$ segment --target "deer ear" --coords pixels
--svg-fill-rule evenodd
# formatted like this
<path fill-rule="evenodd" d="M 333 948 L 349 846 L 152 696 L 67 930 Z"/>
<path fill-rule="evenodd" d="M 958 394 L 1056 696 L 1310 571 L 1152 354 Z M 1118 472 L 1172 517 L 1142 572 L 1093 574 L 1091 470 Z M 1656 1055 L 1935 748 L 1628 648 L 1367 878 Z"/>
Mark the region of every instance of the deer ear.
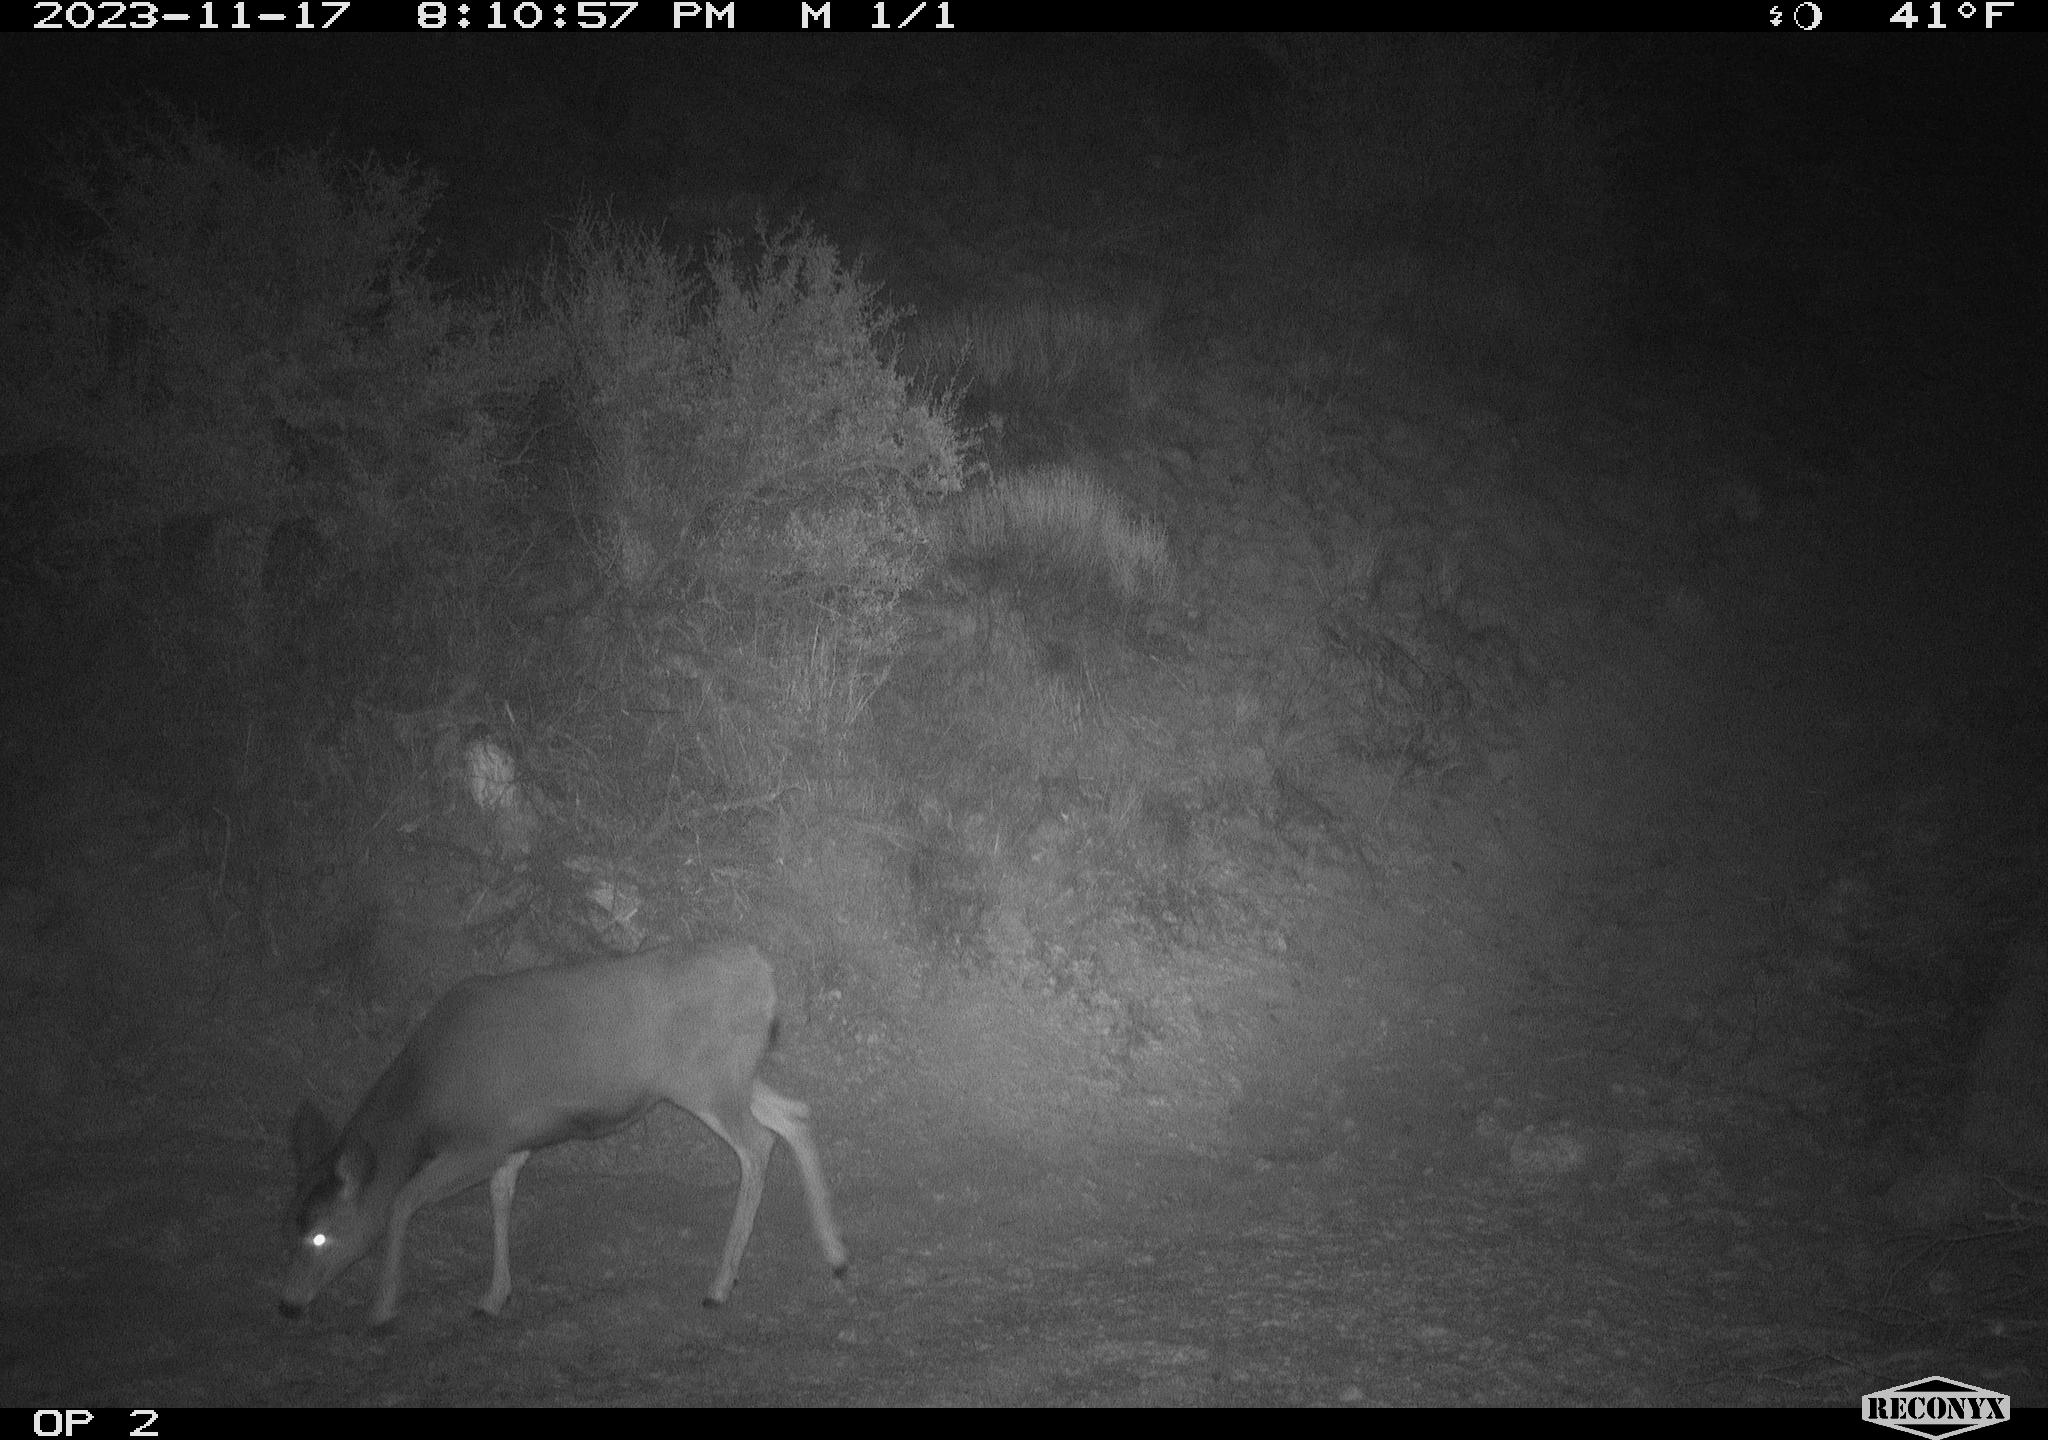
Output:
<path fill-rule="evenodd" d="M 334 1149 L 337 1137 L 332 1123 L 322 1111 L 310 1101 L 302 1103 L 292 1119 L 291 1136 L 293 1155 L 299 1171 L 303 1174 L 326 1160 Z"/>

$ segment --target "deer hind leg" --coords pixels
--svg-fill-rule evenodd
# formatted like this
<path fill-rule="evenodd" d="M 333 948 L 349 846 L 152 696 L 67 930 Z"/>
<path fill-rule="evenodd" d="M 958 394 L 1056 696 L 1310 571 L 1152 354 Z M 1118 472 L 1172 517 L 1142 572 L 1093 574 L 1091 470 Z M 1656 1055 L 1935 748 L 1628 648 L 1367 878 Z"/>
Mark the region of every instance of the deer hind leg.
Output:
<path fill-rule="evenodd" d="M 509 1156 L 492 1175 L 489 1186 L 493 1220 L 493 1267 L 490 1287 L 475 1306 L 478 1315 L 494 1317 L 501 1312 L 511 1293 L 511 1279 L 509 1261 L 509 1220 L 518 1174 L 533 1152 L 521 1150 Z"/>
<path fill-rule="evenodd" d="M 731 1146 L 740 1164 L 740 1186 L 721 1261 L 703 1303 L 708 1307 L 721 1306 L 728 1297 L 751 1232 L 765 1186 L 767 1167 L 776 1136 L 744 1109 L 737 1109 L 724 1116 L 700 1112 L 700 1119 Z"/>
<path fill-rule="evenodd" d="M 844 1275 L 849 1260 L 832 1212 L 829 1191 L 807 1121 L 808 1107 L 756 1079 L 749 1104 L 753 1117 L 788 1143 L 802 1179 L 814 1234 L 835 1275 Z"/>

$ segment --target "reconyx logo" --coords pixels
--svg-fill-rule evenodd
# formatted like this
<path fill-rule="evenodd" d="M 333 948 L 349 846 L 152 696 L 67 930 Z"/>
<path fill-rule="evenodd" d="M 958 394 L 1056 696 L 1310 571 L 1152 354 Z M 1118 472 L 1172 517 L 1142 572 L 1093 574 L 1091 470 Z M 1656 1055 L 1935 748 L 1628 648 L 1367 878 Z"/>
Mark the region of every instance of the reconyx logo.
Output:
<path fill-rule="evenodd" d="M 1933 1440 L 2004 1422 L 2011 1414 L 2010 1396 L 1959 1383 L 1942 1376 L 1928 1376 L 1918 1381 L 1862 1396 L 1863 1418 L 1870 1422 Z"/>

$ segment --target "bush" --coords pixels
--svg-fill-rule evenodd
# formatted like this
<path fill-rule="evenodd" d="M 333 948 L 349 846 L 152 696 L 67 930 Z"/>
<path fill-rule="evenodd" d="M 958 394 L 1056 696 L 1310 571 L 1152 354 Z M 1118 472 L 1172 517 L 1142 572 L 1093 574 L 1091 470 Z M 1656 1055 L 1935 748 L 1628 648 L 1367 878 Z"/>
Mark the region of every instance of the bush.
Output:
<path fill-rule="evenodd" d="M 66 249 L 48 235 L 17 241 L 3 258 L 8 277 L 0 319 L 0 453 L 64 452 L 88 461 L 42 551 L 74 583 L 105 553 L 194 545 L 202 555 L 195 628 L 256 658 L 271 649 L 276 593 L 266 589 L 265 572 L 303 601 L 306 590 L 375 568 L 471 516 L 490 485 L 488 398 L 513 380 L 491 314 L 456 307 L 434 292 L 421 269 L 420 226 L 438 187 L 416 171 L 303 151 L 252 157 L 221 144 L 196 122 L 110 134 L 73 150 L 60 181 L 87 232 L 85 245 Z"/>
<path fill-rule="evenodd" d="M 740 724 L 727 714 L 700 733 L 733 737 L 716 766 L 735 785 L 770 785 L 784 750 L 763 736 L 845 737 L 893 660 L 902 637 L 898 601 L 924 574 L 929 548 L 919 507 L 923 498 L 959 490 L 967 461 L 943 409 L 919 400 L 882 355 L 895 315 L 876 304 L 872 288 L 844 269 L 830 243 L 803 224 L 758 228 L 749 243 L 721 236 L 698 271 L 671 256 L 654 238 L 586 215 L 571 232 L 565 263 L 550 281 L 551 310 L 573 362 L 569 386 L 580 425 L 591 438 L 613 574 L 629 594 L 649 595 L 666 579 L 692 598 L 687 623 L 720 682 L 706 692 L 749 712 Z"/>
<path fill-rule="evenodd" d="M 99 690 L 86 713 L 125 730 L 88 739 L 131 756 L 219 838 L 213 873 L 247 879 L 304 923 L 400 815 L 439 818 L 455 850 L 473 850 L 445 786 L 464 738 L 487 724 L 550 802 L 536 805 L 536 855 L 592 835 L 688 833 L 742 874 L 765 833 L 754 818 L 782 819 L 851 768 L 866 709 L 904 641 L 900 601 L 929 565 L 924 503 L 961 487 L 966 458 L 943 407 L 918 399 L 886 359 L 895 319 L 808 226 L 721 240 L 692 268 L 647 236 L 586 216 L 543 284 L 463 301 L 427 283 L 421 235 L 436 183 L 415 171 L 309 152 L 240 153 L 191 123 L 107 134 L 71 153 L 61 188 L 76 210 L 76 238 L 44 233 L 10 243 L 0 296 L 0 512 L 14 524 L 0 555 L 0 590 L 32 600 L 0 638 L 10 652 L 58 651 Z M 97 667 L 52 644 L 64 607 L 99 611 L 116 640 Z M 524 878 L 509 865 L 497 878 L 511 904 Z"/>

